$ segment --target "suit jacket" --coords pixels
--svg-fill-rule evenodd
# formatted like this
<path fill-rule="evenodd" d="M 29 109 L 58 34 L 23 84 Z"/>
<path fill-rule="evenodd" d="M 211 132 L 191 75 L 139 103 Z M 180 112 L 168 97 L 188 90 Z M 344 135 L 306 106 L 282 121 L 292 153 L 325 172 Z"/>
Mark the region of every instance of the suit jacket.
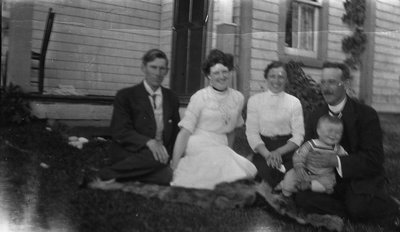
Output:
<path fill-rule="evenodd" d="M 348 182 L 356 193 L 361 193 L 374 194 L 382 188 L 385 180 L 383 167 L 384 157 L 382 139 L 382 135 L 379 118 L 377 112 L 372 108 L 348 97 L 342 113 L 342 119 L 344 127 L 343 135 L 340 144 L 350 155 L 340 157 L 342 169 L 343 178 L 339 178 L 337 182 Z M 310 118 L 306 123 L 306 127 L 305 142 L 313 138 L 317 138 L 316 127 L 318 119 L 323 115 L 328 113 L 328 106 L 324 105 L 311 114 Z"/>
<path fill-rule="evenodd" d="M 155 138 L 156 130 L 156 122 L 152 106 L 143 82 L 135 86 L 123 89 L 117 92 L 114 102 L 113 109 L 113 113 L 111 121 L 111 132 L 114 143 L 111 149 L 111 154 L 113 158 L 119 160 L 133 153 L 137 153 L 148 149 L 146 145 L 148 140 Z M 163 144 L 171 156 L 176 137 L 179 131 L 177 124 L 180 120 L 179 111 L 179 101 L 177 97 L 171 90 L 161 87 L 163 99 L 163 120 L 164 124 L 163 137 Z"/>

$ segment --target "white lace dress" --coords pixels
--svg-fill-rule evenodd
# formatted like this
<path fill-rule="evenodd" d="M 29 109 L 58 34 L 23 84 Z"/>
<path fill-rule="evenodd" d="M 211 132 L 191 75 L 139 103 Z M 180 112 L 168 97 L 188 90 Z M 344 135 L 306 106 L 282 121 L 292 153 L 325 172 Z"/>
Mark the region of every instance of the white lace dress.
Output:
<path fill-rule="evenodd" d="M 216 184 L 223 182 L 230 182 L 241 179 L 252 178 L 256 175 L 257 169 L 249 160 L 238 154 L 228 147 L 227 133 L 233 131 L 235 127 L 242 126 L 244 122 L 241 113 L 244 102 L 244 97 L 240 92 L 233 89 L 229 89 L 224 92 L 218 92 L 211 87 L 207 87 L 195 93 L 191 98 L 184 117 L 179 124 L 180 127 L 184 127 L 192 133 L 188 141 L 184 156 L 180 161 L 174 173 L 173 181 L 171 183 L 172 186 L 179 186 L 193 188 L 213 189 Z"/>

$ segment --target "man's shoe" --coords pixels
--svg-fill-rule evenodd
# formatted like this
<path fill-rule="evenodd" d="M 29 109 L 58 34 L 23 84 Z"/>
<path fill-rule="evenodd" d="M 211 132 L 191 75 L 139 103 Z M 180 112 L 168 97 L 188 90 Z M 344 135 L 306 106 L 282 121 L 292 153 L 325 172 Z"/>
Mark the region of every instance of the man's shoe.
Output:
<path fill-rule="evenodd" d="M 394 216 L 396 217 L 393 217 L 389 223 L 388 228 L 389 230 L 387 231 L 393 231 L 400 232 L 400 217 L 398 216 Z"/>
<path fill-rule="evenodd" d="M 89 187 L 89 183 L 90 183 L 97 178 L 96 177 L 96 176 L 92 174 L 87 173 L 83 173 L 83 175 L 78 180 L 78 187 L 81 189 L 87 188 Z"/>
<path fill-rule="evenodd" d="M 344 226 L 344 222 L 342 218 L 338 216 L 334 215 L 333 215 L 308 214 L 306 217 L 307 222 L 316 227 L 324 227 L 330 231 L 335 231 L 339 232 L 343 231 Z"/>
<path fill-rule="evenodd" d="M 116 179 L 104 180 L 99 179 L 98 177 L 94 179 L 94 180 L 89 183 L 88 182 L 88 187 L 95 189 L 102 189 L 107 190 L 105 189 L 113 188 L 114 184 L 119 184 L 116 181 Z"/>
<path fill-rule="evenodd" d="M 380 221 L 379 224 L 383 229 L 383 231 L 388 232 L 400 232 L 400 216 L 398 215 L 394 215 L 396 216 L 389 217 L 385 219 Z"/>
<path fill-rule="evenodd" d="M 96 174 L 92 172 L 93 173 L 84 173 L 83 177 L 80 179 L 78 185 L 80 189 L 87 188 L 101 188 L 109 184 L 111 184 L 116 182 L 116 179 L 103 180 L 99 178 Z"/>

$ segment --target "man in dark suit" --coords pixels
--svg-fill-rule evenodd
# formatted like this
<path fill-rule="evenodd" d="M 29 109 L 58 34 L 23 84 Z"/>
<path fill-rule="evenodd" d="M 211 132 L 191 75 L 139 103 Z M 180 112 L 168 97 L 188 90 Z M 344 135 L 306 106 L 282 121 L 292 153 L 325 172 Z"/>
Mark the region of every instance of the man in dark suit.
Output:
<path fill-rule="evenodd" d="M 307 161 L 320 167 L 334 167 L 337 172 L 337 184 L 332 195 L 307 191 L 303 191 L 296 194 L 295 201 L 299 207 L 310 213 L 331 214 L 362 221 L 374 219 L 395 225 L 398 221 L 398 205 L 385 192 L 385 175 L 383 166 L 384 156 L 380 123 L 377 112 L 372 108 L 348 97 L 346 93 L 350 78 L 349 69 L 342 63 L 325 63 L 323 67 L 321 86 L 323 96 L 327 104 L 321 107 L 311 114 L 310 118 L 306 121 L 305 142 L 310 139 L 317 138 L 316 127 L 318 119 L 322 116 L 329 113 L 342 119 L 344 126 L 343 136 L 339 144 L 350 154 L 346 156 L 332 156 L 316 153 L 310 155 Z"/>
<path fill-rule="evenodd" d="M 116 181 L 137 181 L 168 185 L 172 178 L 172 169 L 168 166 L 176 137 L 179 130 L 177 125 L 180 120 L 179 111 L 179 102 L 177 96 L 170 90 L 161 86 L 165 76 L 168 72 L 168 60 L 164 52 L 157 49 L 151 49 L 142 57 L 142 70 L 145 75 L 143 82 L 135 86 L 123 89 L 117 92 L 114 102 L 113 114 L 111 121 L 111 130 L 113 142 L 110 151 L 112 165 L 101 170 L 98 174 L 100 182 L 109 183 Z"/>

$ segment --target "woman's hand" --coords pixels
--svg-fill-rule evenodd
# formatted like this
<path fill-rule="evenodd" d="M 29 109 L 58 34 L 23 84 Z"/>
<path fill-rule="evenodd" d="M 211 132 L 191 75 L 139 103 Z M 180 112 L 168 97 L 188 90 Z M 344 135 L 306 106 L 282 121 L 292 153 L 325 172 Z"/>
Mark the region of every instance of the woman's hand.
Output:
<path fill-rule="evenodd" d="M 181 159 L 172 159 L 170 165 L 171 169 L 174 171 L 177 167 L 180 160 Z"/>
<path fill-rule="evenodd" d="M 275 150 L 271 152 L 269 152 L 269 156 L 267 160 L 267 165 L 274 168 L 279 169 L 282 163 L 282 158 L 280 153 Z"/>
<path fill-rule="evenodd" d="M 176 139 L 172 156 L 172 159 L 170 165 L 171 169 L 175 170 L 177 167 L 180 160 L 184 154 L 188 141 L 189 137 L 191 136 L 191 132 L 188 130 L 184 128 L 181 128 L 180 132 L 178 134 Z"/>

